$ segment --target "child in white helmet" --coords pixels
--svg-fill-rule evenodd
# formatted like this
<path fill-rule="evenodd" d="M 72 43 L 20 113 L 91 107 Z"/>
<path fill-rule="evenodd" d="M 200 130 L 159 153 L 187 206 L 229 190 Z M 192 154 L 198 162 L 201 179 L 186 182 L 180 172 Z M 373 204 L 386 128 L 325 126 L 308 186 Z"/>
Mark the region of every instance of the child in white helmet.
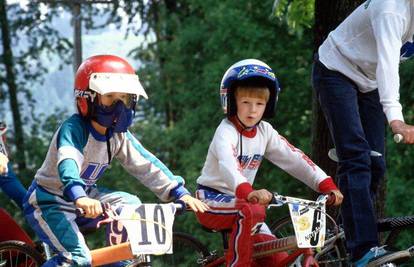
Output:
<path fill-rule="evenodd" d="M 117 159 L 126 170 L 157 195 L 163 201 L 178 199 L 182 200 L 195 211 L 202 212 L 207 208 L 205 204 L 192 197 L 184 186 L 183 178 L 176 176 L 159 160 L 142 146 L 140 142 L 128 131 L 139 96 L 147 97 L 138 77 L 130 64 L 121 58 L 111 55 L 98 55 L 86 59 L 77 70 L 75 81 L 75 90 L 76 102 L 79 112 L 68 119 L 60 126 L 53 138 L 44 162 L 38 171 L 26 197 L 24 208 L 26 218 L 40 238 L 56 251 L 56 256 L 46 262 L 45 266 L 53 265 L 91 266 L 91 256 L 82 234 L 78 231 L 80 224 L 85 224 L 102 213 L 102 203 L 121 208 L 123 204 L 135 204 L 141 202 L 136 196 L 123 192 L 113 192 L 96 186 L 96 183 L 113 159 Z M 127 241 L 112 237 L 117 233 L 110 233 L 113 227 L 109 226 L 107 230 L 107 241 L 110 244 Z M 75 208 L 82 208 L 86 213 L 86 220 L 76 219 Z M 115 266 L 125 265 L 127 263 L 120 263 Z"/>
<path fill-rule="evenodd" d="M 335 205 L 339 205 L 342 200 L 342 196 L 331 178 L 317 166 L 301 151 L 290 144 L 268 123 L 261 119 L 274 117 L 279 89 L 278 82 L 272 69 L 264 62 L 254 59 L 246 59 L 236 63 L 227 70 L 222 79 L 220 91 L 222 107 L 227 116 L 218 127 L 209 148 L 208 153 L 201 175 L 197 180 L 198 188 L 196 196 L 210 206 L 210 210 L 202 214 L 197 214 L 198 221 L 205 227 L 216 230 L 231 229 L 228 252 L 226 256 L 226 266 L 274 266 L 285 256 L 284 252 L 252 262 L 252 247 L 255 242 L 270 240 L 275 238 L 264 223 L 265 215 L 265 207 L 272 198 L 272 194 L 266 189 L 254 189 L 253 185 L 256 174 L 263 158 L 267 159 L 304 183 L 316 191 L 327 194 L 332 193 L 336 196 Z"/>

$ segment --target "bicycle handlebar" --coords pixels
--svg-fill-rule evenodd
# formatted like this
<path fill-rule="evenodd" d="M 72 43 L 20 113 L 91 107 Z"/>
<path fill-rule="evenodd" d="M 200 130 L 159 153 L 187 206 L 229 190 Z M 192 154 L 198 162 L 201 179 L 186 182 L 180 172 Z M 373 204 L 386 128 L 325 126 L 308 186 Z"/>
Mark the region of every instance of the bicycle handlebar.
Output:
<path fill-rule="evenodd" d="M 176 215 L 180 215 L 186 211 L 187 207 L 187 206 L 184 201 L 180 200 L 176 200 L 174 203 L 174 207 L 176 208 Z M 113 212 L 112 207 L 103 203 L 101 203 L 103 211 L 103 215 L 106 217 L 111 217 L 110 212 Z M 76 208 L 75 211 L 76 216 L 79 217 L 84 217 L 86 214 L 85 210 L 81 208 Z"/>
<path fill-rule="evenodd" d="M 395 143 L 399 143 L 403 141 L 404 141 L 404 139 L 403 135 L 399 134 L 395 134 L 393 137 Z"/>
<path fill-rule="evenodd" d="M 335 201 L 335 196 L 334 194 L 330 194 L 328 195 L 323 195 L 319 196 L 315 204 L 309 203 L 304 201 L 302 202 L 295 201 L 295 203 L 298 203 L 306 206 L 313 207 L 318 207 L 324 204 L 325 203 L 334 203 Z M 276 207 L 281 206 L 285 204 L 291 203 L 293 202 L 289 200 L 287 196 L 280 195 L 277 193 L 273 193 L 273 197 L 270 203 L 269 202 L 269 207 L 275 206 Z"/>

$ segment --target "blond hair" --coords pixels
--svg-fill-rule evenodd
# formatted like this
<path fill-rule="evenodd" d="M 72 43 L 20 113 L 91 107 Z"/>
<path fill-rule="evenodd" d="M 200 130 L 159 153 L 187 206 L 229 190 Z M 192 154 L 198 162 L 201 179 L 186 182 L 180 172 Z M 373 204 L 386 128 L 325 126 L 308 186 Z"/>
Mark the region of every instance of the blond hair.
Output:
<path fill-rule="evenodd" d="M 268 101 L 270 96 L 270 92 L 268 88 L 266 87 L 262 87 L 242 86 L 238 86 L 235 91 L 235 97 L 249 97 L 262 99 L 266 101 L 266 104 Z"/>

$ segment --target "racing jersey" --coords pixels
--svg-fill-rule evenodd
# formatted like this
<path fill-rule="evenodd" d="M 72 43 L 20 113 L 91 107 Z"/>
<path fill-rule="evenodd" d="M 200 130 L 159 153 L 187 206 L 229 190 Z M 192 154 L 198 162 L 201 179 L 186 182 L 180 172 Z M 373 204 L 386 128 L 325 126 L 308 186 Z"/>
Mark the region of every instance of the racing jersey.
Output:
<path fill-rule="evenodd" d="M 61 196 L 73 201 L 80 197 L 85 196 L 88 188 L 94 186 L 108 166 L 108 147 L 110 150 L 110 154 L 119 161 L 124 168 L 158 196 L 161 200 L 168 201 L 189 193 L 184 187 L 184 181 L 182 177 L 176 176 L 158 159 L 143 147 L 141 143 L 128 131 L 121 133 L 114 133 L 109 136 L 109 147 L 107 143 L 107 137 L 98 133 L 90 123 L 76 113 L 63 123 L 56 132 L 52 140 L 45 160 L 35 176 L 35 182 L 44 189 L 53 194 Z"/>
<path fill-rule="evenodd" d="M 197 184 L 218 190 L 223 193 L 245 199 L 252 190 L 244 185 L 253 185 L 256 174 L 263 158 L 265 158 L 316 191 L 322 192 L 331 189 L 337 189 L 331 178 L 307 157 L 303 152 L 292 145 L 273 128 L 268 122 L 262 121 L 250 131 L 243 131 L 234 124 L 227 119 L 224 119 L 217 129 L 209 148 L 207 156 L 201 175 L 197 180 Z"/>

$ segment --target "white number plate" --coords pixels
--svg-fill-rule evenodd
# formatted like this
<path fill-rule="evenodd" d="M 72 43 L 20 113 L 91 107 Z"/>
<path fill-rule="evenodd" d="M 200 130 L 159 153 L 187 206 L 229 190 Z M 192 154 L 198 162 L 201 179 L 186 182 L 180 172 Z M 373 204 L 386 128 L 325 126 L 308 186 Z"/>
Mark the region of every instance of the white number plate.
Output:
<path fill-rule="evenodd" d="M 119 214 L 120 222 L 126 229 L 131 246 L 132 253 L 135 255 L 144 254 L 153 254 L 157 255 L 161 254 L 172 253 L 172 229 L 174 220 L 175 208 L 173 204 L 142 204 L 140 205 L 128 205 L 123 207 L 121 213 Z"/>
<path fill-rule="evenodd" d="M 301 203 L 315 203 L 317 202 L 301 199 L 288 197 L 289 202 L 289 208 L 292 221 L 294 228 L 298 246 L 300 248 L 322 247 L 324 245 L 325 237 L 326 220 L 325 209 L 325 204 L 321 205 L 317 209 L 305 205 L 301 205 Z"/>

